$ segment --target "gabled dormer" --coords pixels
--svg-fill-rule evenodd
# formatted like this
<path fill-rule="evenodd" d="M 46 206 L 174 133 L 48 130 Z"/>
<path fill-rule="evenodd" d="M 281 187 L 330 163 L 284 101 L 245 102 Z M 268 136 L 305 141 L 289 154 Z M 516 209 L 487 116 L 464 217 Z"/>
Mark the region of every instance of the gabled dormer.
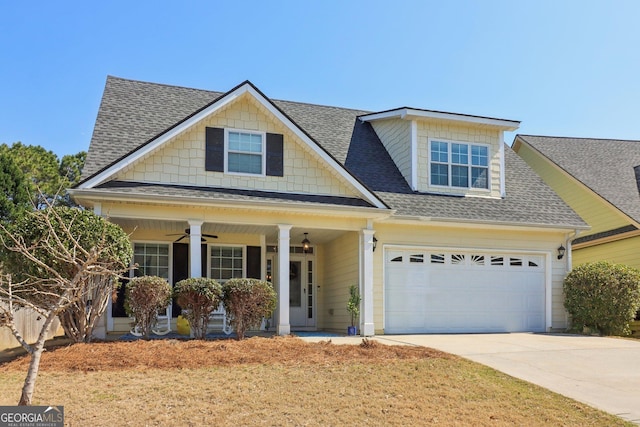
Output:
<path fill-rule="evenodd" d="M 516 130 L 520 126 L 517 121 L 409 108 L 405 107 L 392 110 L 360 116 L 360 120 L 370 123 L 407 182 L 414 191 L 461 196 L 471 196 L 500 198 L 505 196 L 504 173 L 504 132 Z"/>

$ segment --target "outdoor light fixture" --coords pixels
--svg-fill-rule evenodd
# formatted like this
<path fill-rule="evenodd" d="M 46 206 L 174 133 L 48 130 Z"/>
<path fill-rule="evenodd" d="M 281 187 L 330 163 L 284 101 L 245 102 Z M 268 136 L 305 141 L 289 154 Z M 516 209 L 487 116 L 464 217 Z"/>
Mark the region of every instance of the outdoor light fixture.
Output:
<path fill-rule="evenodd" d="M 305 231 L 304 236 L 305 236 L 301 243 L 303 248 L 303 252 L 306 253 L 309 251 L 310 245 L 311 243 L 308 238 L 308 233 L 306 232 Z"/>
<path fill-rule="evenodd" d="M 558 252 L 557 259 L 560 260 L 564 257 L 566 251 L 565 247 L 561 244 L 559 248 L 557 250 Z"/>
<path fill-rule="evenodd" d="M 373 248 L 373 252 L 375 252 L 377 245 L 378 240 L 377 239 L 374 235 L 373 238 L 372 242 Z"/>

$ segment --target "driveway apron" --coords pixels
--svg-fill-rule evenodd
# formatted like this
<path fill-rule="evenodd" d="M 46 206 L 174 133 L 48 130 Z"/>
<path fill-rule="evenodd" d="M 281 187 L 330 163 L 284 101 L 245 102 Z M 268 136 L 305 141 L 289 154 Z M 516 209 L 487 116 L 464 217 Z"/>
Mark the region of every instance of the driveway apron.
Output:
<path fill-rule="evenodd" d="M 507 334 L 415 335 L 383 335 L 375 338 L 385 344 L 404 344 L 430 347 L 466 358 L 572 398 L 640 425 L 640 341 L 614 338 L 553 334 L 511 333 Z"/>

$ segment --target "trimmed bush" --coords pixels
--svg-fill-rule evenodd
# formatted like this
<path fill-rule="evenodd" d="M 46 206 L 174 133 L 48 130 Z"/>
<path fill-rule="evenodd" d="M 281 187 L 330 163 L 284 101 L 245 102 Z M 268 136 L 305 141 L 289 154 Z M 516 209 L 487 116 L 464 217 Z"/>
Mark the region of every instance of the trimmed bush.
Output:
<path fill-rule="evenodd" d="M 157 319 L 157 312 L 166 308 L 171 301 L 172 292 L 169 283 L 163 278 L 156 276 L 142 276 L 131 279 L 127 285 L 125 295 L 125 308 L 128 314 L 134 318 L 134 327 L 138 327 L 146 339 L 148 339 L 152 327 L 155 323 Z"/>
<path fill-rule="evenodd" d="M 220 284 L 213 279 L 207 278 L 188 278 L 177 283 L 174 288 L 174 296 L 178 305 L 183 309 L 182 314 L 189 322 L 195 338 L 200 339 L 205 339 L 206 337 L 208 323 L 211 313 L 217 309 L 222 299 L 222 288 Z"/>
<path fill-rule="evenodd" d="M 0 233 L 0 240 L 13 247 L 17 242 L 5 235 L 10 234 L 24 244 L 33 257 L 25 256 L 24 251 L 6 250 L 0 242 L 0 257 L 6 274 L 11 274 L 14 282 L 28 281 L 30 290 L 26 293 L 28 301 L 48 309 L 57 303 L 59 296 L 64 294 L 73 301 L 58 316 L 67 336 L 75 342 L 90 342 L 95 325 L 107 309 L 109 296 L 117 289 L 119 275 L 128 270 L 133 251 L 128 235 L 117 225 L 87 210 L 57 206 L 26 213 L 12 223 L 10 229 Z M 50 267 L 43 269 L 43 264 Z"/>
<path fill-rule="evenodd" d="M 640 307 L 640 271 L 621 264 L 614 264 L 607 262 L 586 263 L 576 267 L 569 273 L 564 282 L 565 301 L 564 305 L 572 319 L 572 328 L 582 330 L 586 327 L 607 335 L 628 335 L 630 331 L 630 323 Z"/>
<path fill-rule="evenodd" d="M 234 328 L 237 334 L 238 340 L 243 340 L 247 329 L 259 326 L 262 319 L 266 317 L 270 317 L 272 313 L 276 308 L 277 300 L 276 294 L 271 283 L 255 279 L 241 278 L 243 279 L 229 279 L 223 286 L 223 302 L 228 315 L 231 317 L 231 324 Z"/>

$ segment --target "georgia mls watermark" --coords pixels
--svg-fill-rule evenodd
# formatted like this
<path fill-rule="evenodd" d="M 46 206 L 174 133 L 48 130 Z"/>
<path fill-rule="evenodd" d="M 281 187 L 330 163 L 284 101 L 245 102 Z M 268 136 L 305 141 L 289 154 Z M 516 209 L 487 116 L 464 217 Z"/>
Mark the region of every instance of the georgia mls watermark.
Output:
<path fill-rule="evenodd" d="M 64 427 L 64 406 L 0 406 L 0 427 Z"/>

